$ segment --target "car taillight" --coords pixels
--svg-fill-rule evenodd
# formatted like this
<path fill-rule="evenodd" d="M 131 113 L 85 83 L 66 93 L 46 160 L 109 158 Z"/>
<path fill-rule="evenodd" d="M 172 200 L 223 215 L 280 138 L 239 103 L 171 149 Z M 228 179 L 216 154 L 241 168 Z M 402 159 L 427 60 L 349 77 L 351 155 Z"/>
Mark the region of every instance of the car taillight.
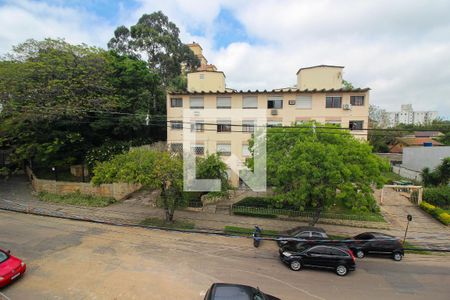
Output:
<path fill-rule="evenodd" d="M 352 251 L 352 250 L 349 249 L 348 252 L 349 254 L 352 258 L 353 262 L 355 262 L 355 257 Z"/>

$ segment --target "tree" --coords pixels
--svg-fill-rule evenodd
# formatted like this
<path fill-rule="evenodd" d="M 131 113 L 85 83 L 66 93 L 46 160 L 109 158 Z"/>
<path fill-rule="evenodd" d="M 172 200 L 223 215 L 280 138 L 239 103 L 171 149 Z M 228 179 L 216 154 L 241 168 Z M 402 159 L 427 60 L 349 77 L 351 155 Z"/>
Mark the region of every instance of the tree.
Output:
<path fill-rule="evenodd" d="M 372 194 L 372 184 L 379 186 L 384 182 L 381 172 L 388 169 L 388 163 L 371 153 L 371 147 L 366 143 L 355 138 L 347 131 L 318 128 L 312 130 L 311 123 L 290 128 L 269 128 L 267 135 L 267 172 L 268 184 L 274 187 L 277 194 L 274 198 L 277 203 L 286 203 L 296 207 L 301 211 L 312 208 L 315 212 L 311 225 L 315 224 L 323 211 L 339 201 L 349 208 L 356 211 L 376 211 L 378 208 Z"/>
<path fill-rule="evenodd" d="M 181 66 L 183 63 L 187 71 L 197 68 L 200 63 L 198 59 L 190 49 L 180 41 L 178 27 L 173 23 L 160 11 L 149 14 L 144 14 L 135 25 L 131 26 L 129 30 L 124 25 L 117 28 L 112 39 L 108 42 L 108 48 L 116 51 L 121 54 L 131 54 L 140 58 L 141 53 L 145 54 L 149 68 L 156 71 L 160 76 L 165 86 L 169 86 L 170 81 L 181 74 Z"/>
<path fill-rule="evenodd" d="M 443 185 L 447 185 L 449 184 L 450 176 L 450 157 L 448 157 L 443 159 L 442 163 L 432 171 L 431 172 L 429 168 L 424 168 L 421 173 L 423 184 L 427 187 Z"/>
<path fill-rule="evenodd" d="M 215 154 L 211 154 L 206 157 L 201 157 L 197 158 L 196 177 L 200 179 L 221 179 L 221 192 L 226 192 L 230 187 L 228 180 L 227 170 L 227 166 L 221 159 L 219 155 Z"/>
<path fill-rule="evenodd" d="M 343 79 L 342 84 L 343 89 L 348 90 L 352 90 L 354 88 L 353 84 L 348 81 L 344 80 Z"/>

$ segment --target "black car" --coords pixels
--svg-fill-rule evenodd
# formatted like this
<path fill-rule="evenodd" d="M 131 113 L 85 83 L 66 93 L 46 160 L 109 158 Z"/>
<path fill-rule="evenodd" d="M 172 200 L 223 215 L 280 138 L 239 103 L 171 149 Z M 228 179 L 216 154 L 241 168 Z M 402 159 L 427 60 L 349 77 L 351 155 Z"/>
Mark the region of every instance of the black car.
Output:
<path fill-rule="evenodd" d="M 280 247 L 284 246 L 288 244 L 294 244 L 300 241 L 307 240 L 327 240 L 328 238 L 326 231 L 319 227 L 305 226 L 300 226 L 284 232 L 281 234 L 284 234 L 276 238 L 277 242 Z"/>
<path fill-rule="evenodd" d="M 358 235 L 354 237 L 349 241 L 348 246 L 358 258 L 363 258 L 367 254 L 373 253 L 380 254 L 388 254 L 396 261 L 402 260 L 404 253 L 403 245 L 399 239 L 393 236 L 382 233 L 374 232 L 366 232 Z"/>
<path fill-rule="evenodd" d="M 331 269 L 335 271 L 337 275 L 342 276 L 347 275 L 349 271 L 355 270 L 355 258 L 350 249 L 343 245 L 339 246 L 320 245 L 310 246 L 298 244 L 293 247 L 284 247 L 279 249 L 281 261 L 289 266 L 292 270 L 297 271 L 301 270 L 304 267 L 313 267 Z"/>
<path fill-rule="evenodd" d="M 250 286 L 238 284 L 220 283 L 214 283 L 209 289 L 206 294 L 204 300 L 280 300 L 280 299 L 271 295 L 261 292 L 258 288 L 254 288 Z"/>

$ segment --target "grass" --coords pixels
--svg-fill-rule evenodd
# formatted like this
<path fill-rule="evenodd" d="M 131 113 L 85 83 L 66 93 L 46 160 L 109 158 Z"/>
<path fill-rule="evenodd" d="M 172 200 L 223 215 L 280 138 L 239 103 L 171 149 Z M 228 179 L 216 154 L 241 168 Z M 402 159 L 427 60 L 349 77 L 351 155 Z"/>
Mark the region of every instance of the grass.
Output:
<path fill-rule="evenodd" d="M 161 227 L 165 228 L 178 229 L 193 229 L 195 228 L 195 224 L 190 222 L 185 221 L 175 220 L 171 223 L 169 223 L 162 219 L 156 218 L 147 218 L 140 222 L 140 225 L 149 226 Z"/>
<path fill-rule="evenodd" d="M 420 254 L 429 255 L 433 254 L 431 252 L 422 250 L 405 250 L 405 253 Z M 415 245 L 409 242 L 405 241 L 404 245 L 403 243 L 404 248 L 415 249 L 420 249 L 422 248 Z"/>
<path fill-rule="evenodd" d="M 239 235 L 243 236 L 247 236 L 252 235 L 255 230 L 254 228 L 248 228 L 232 226 L 225 226 L 224 228 L 224 232 L 228 234 Z M 275 236 L 279 234 L 279 232 L 275 230 L 269 230 L 263 229 L 262 231 L 262 235 L 271 236 Z"/>
<path fill-rule="evenodd" d="M 75 205 L 79 206 L 100 207 L 104 207 L 116 202 L 114 198 L 95 196 L 89 195 L 84 195 L 78 192 L 74 193 L 63 195 L 54 194 L 46 192 L 42 192 L 38 194 L 38 197 L 41 201 L 53 203 Z"/>

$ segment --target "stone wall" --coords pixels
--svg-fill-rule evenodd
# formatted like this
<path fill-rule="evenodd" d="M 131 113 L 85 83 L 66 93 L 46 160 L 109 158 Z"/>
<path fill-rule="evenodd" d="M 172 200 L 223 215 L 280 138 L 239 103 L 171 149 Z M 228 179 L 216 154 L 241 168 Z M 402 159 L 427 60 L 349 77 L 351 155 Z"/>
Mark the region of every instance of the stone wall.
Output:
<path fill-rule="evenodd" d="M 421 173 L 414 170 L 408 169 L 402 166 L 392 166 L 392 171 L 397 174 L 405 178 L 406 178 L 420 182 L 422 181 Z"/>
<path fill-rule="evenodd" d="M 124 199 L 134 192 L 140 189 L 141 185 L 137 184 L 119 183 L 107 184 L 103 184 L 96 186 L 90 183 L 76 182 L 69 182 L 50 180 L 38 179 L 34 174 L 31 169 L 27 167 L 26 171 L 33 188 L 37 192 L 47 192 L 57 194 L 68 194 L 78 192 L 85 195 L 92 195 L 106 197 L 110 197 L 119 200 Z"/>

